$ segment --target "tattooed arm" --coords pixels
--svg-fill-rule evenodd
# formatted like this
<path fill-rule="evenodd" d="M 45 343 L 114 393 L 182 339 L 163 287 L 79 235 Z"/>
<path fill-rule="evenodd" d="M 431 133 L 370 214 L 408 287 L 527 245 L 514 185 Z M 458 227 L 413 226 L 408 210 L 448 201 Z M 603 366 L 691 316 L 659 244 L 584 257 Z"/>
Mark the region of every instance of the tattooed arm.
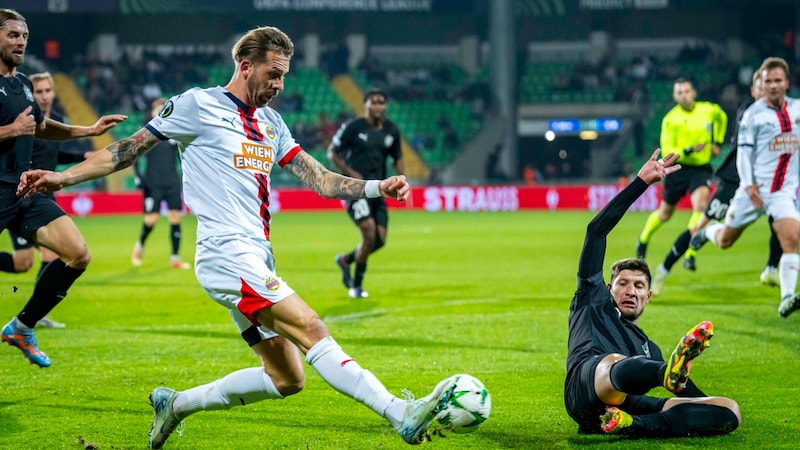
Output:
<path fill-rule="evenodd" d="M 31 170 L 24 172 L 21 176 L 17 191 L 18 195 L 25 193 L 27 198 L 38 192 L 52 192 L 85 181 L 102 177 L 125 168 L 131 166 L 136 159 L 151 150 L 159 141 L 152 133 L 144 127 L 132 136 L 112 144 L 102 150 L 95 152 L 86 160 L 61 172 L 54 172 L 43 170 Z"/>
<path fill-rule="evenodd" d="M 329 170 L 306 152 L 301 151 L 287 164 L 283 168 L 297 177 L 307 186 L 323 197 L 350 200 L 365 198 L 367 182 L 372 180 L 360 180 L 340 175 Z M 381 180 L 378 184 L 378 190 L 381 196 L 405 201 L 409 194 L 410 188 L 404 176 L 400 175 Z"/>

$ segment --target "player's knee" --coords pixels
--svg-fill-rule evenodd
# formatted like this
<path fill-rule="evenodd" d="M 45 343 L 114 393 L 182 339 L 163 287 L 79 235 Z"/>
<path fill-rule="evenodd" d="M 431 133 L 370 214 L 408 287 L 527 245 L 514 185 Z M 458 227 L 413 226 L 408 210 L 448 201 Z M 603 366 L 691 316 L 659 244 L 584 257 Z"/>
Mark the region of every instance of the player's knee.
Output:
<path fill-rule="evenodd" d="M 273 376 L 272 379 L 278 392 L 285 397 L 299 393 L 303 390 L 305 383 L 305 377 L 302 373 L 298 375 L 278 376 L 279 377 Z"/>
<path fill-rule="evenodd" d="M 71 267 L 77 269 L 86 269 L 91 262 L 92 256 L 88 248 L 84 244 L 82 251 L 77 252 L 77 253 L 67 260 L 67 264 Z"/>
<path fill-rule="evenodd" d="M 14 271 L 17 273 L 24 273 L 28 271 L 32 268 L 33 264 L 33 260 L 28 258 L 16 259 L 15 257 L 14 261 Z"/>

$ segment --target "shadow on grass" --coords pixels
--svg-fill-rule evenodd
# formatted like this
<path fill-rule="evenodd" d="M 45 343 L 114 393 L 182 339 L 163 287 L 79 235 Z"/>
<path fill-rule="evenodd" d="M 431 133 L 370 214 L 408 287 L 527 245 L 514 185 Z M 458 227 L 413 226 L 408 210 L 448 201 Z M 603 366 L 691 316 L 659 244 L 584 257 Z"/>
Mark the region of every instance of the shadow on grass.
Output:
<path fill-rule="evenodd" d="M 19 433 L 25 430 L 25 428 L 21 422 L 17 420 L 15 416 L 9 413 L 7 413 L 2 409 L 11 406 L 16 406 L 24 400 L 19 402 L 0 402 L 0 425 L 0 438 L 14 435 Z M 0 439 L 1 443 L 4 439 Z"/>
<path fill-rule="evenodd" d="M 179 336 L 193 338 L 225 339 L 226 340 L 235 339 L 237 336 L 234 330 L 225 332 L 219 331 L 180 329 L 169 329 L 149 328 L 145 329 L 139 328 L 114 328 L 105 330 L 105 332 L 114 333 L 152 335 L 157 334 L 169 336 Z"/>

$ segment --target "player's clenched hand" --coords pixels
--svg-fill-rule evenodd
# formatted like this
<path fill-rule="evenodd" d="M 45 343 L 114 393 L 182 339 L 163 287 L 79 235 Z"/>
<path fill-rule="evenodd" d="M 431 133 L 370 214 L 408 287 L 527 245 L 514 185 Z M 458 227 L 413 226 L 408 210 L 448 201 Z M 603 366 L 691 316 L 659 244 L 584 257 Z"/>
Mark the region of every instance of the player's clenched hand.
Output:
<path fill-rule="evenodd" d="M 764 203 L 763 199 L 760 195 L 759 189 L 760 185 L 756 184 L 748 185 L 745 190 L 753 205 L 757 209 L 761 209 L 764 207 Z"/>
<path fill-rule="evenodd" d="M 383 197 L 395 199 L 399 201 L 404 201 L 407 199 L 410 192 L 410 187 L 404 175 L 396 175 L 380 181 L 379 186 L 380 192 Z"/>
<path fill-rule="evenodd" d="M 31 113 L 33 107 L 28 106 L 16 117 L 13 123 L 13 127 L 16 136 L 34 135 L 36 131 L 36 123 L 34 117 Z"/>
<path fill-rule="evenodd" d="M 99 118 L 97 122 L 90 128 L 90 134 L 95 136 L 100 135 L 104 133 L 110 129 L 116 126 L 116 124 L 125 121 L 128 117 L 125 115 L 115 114 L 113 115 L 103 116 Z"/>
<path fill-rule="evenodd" d="M 53 192 L 64 188 L 64 178 L 62 174 L 50 171 L 37 169 L 38 170 L 31 170 L 21 173 L 20 180 L 17 190 L 17 195 L 24 195 L 26 199 L 31 197 L 37 193 L 42 192 Z"/>
<path fill-rule="evenodd" d="M 668 175 L 680 169 L 682 167 L 675 162 L 679 159 L 680 155 L 674 153 L 670 153 L 662 158 L 659 158 L 660 153 L 660 149 L 656 149 L 651 157 L 638 172 L 637 176 L 648 184 L 652 184 L 661 180 Z"/>

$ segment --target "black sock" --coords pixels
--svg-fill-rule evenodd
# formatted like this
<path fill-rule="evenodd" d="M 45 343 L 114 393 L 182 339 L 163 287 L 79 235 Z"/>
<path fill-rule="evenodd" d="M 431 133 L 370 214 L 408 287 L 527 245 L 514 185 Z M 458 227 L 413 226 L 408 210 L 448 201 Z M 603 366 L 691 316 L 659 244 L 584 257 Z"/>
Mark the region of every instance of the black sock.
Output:
<path fill-rule="evenodd" d="M 768 257 L 767 266 L 774 267 L 778 267 L 783 251 L 780 245 L 780 243 L 774 231 L 771 227 L 773 221 L 771 217 L 769 220 L 771 233 L 769 243 L 769 255 Z"/>
<path fill-rule="evenodd" d="M 142 229 L 140 234 L 139 243 L 140 241 L 143 246 L 147 238 L 152 231 L 154 227 L 155 226 L 149 226 L 145 224 L 143 224 Z"/>
<path fill-rule="evenodd" d="M 353 287 L 361 287 L 363 280 L 367 267 L 367 262 L 363 263 L 356 263 L 355 269 Z"/>
<path fill-rule="evenodd" d="M 14 267 L 13 256 L 11 253 L 5 252 L 0 252 L 0 271 L 4 272 L 13 273 L 17 273 Z"/>
<path fill-rule="evenodd" d="M 47 266 L 51 261 L 41 261 L 41 264 L 39 269 L 35 278 L 35 282 L 39 282 L 38 281 L 41 277 L 43 272 Z"/>
<path fill-rule="evenodd" d="M 691 239 L 691 234 L 689 230 L 686 230 L 677 237 L 664 261 L 664 266 L 667 270 L 671 270 L 672 266 L 682 257 L 689 247 L 689 243 Z"/>
<path fill-rule="evenodd" d="M 344 259 L 347 264 L 352 264 L 355 260 L 355 250 L 345 255 Z"/>
<path fill-rule="evenodd" d="M 670 436 L 692 437 L 697 436 L 711 436 L 730 433 L 738 427 L 738 420 L 736 416 L 730 409 L 721 406 L 698 403 L 683 403 L 674 406 L 667 410 L 657 413 L 638 416 L 634 416 L 633 426 L 629 428 L 634 435 L 645 437 Z"/>
<path fill-rule="evenodd" d="M 666 362 L 651 360 L 641 356 L 636 356 L 623 359 L 612 365 L 609 374 L 611 383 L 618 391 L 629 394 L 636 395 L 643 395 L 653 388 L 663 384 L 663 378 L 666 366 Z"/>
<path fill-rule="evenodd" d="M 181 235 L 181 227 L 179 223 L 177 224 L 171 224 L 171 229 L 170 233 L 172 250 L 172 255 L 178 255 L 180 243 Z"/>
<path fill-rule="evenodd" d="M 25 306 L 17 317 L 26 326 L 33 328 L 37 321 L 41 319 L 53 309 L 66 295 L 69 288 L 86 269 L 76 269 L 69 267 L 59 258 L 46 265 L 35 285 L 33 293 Z"/>

